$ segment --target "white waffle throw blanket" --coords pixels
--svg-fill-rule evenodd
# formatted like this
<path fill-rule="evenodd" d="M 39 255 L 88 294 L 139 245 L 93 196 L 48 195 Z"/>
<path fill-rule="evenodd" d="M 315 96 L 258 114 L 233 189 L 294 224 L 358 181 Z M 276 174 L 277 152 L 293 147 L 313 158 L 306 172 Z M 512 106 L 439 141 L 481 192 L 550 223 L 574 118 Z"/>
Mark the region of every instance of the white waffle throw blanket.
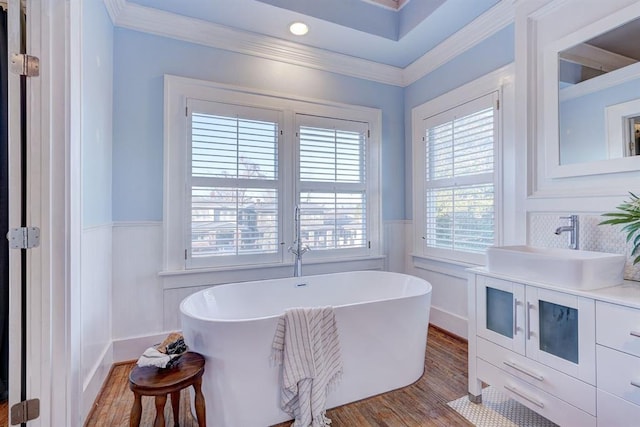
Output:
<path fill-rule="evenodd" d="M 328 392 L 340 379 L 342 372 L 342 365 L 338 335 L 334 312 L 332 307 L 320 308 L 295 308 L 286 310 L 279 320 L 273 342 L 273 359 L 282 366 L 282 379 L 281 408 L 295 419 L 292 427 L 320 427 L 329 425 L 332 421 L 326 417 L 326 397 Z"/>

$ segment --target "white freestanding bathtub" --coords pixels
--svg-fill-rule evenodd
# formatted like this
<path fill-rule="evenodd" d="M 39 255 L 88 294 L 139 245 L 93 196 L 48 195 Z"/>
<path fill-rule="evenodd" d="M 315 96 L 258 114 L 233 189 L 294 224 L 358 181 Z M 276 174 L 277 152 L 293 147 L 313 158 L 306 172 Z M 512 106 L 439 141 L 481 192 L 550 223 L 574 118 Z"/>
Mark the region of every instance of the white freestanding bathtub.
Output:
<path fill-rule="evenodd" d="M 285 421 L 292 418 L 280 409 L 280 368 L 270 360 L 272 343 L 278 318 L 289 307 L 334 306 L 343 363 L 343 376 L 337 387 L 328 393 L 327 409 L 411 384 L 423 375 L 431 297 L 431 284 L 422 279 L 404 274 L 375 271 L 352 272 L 219 285 L 193 294 L 182 301 L 180 308 L 184 338 L 190 350 L 201 353 L 206 359 L 202 390 L 206 400 L 207 425 L 214 427 L 263 427 Z"/>

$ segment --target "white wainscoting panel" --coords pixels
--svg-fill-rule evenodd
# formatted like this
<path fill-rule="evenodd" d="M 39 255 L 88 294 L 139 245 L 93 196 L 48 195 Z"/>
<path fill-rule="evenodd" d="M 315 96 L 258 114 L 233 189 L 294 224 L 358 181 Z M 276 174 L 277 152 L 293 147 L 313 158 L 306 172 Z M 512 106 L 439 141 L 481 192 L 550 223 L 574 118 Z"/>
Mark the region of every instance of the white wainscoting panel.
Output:
<path fill-rule="evenodd" d="M 410 220 L 405 225 L 406 265 L 406 273 L 422 278 L 430 282 L 433 288 L 431 302 L 430 323 L 463 338 L 467 338 L 467 274 L 465 270 L 471 265 L 464 265 L 443 260 L 420 258 L 411 255 L 413 251 L 413 227 Z"/>
<path fill-rule="evenodd" d="M 111 342 L 112 304 L 112 224 L 83 228 L 81 246 L 82 250 L 81 293 L 81 355 L 82 403 L 83 419 L 88 412 L 96 397 L 113 361 Z"/>
<path fill-rule="evenodd" d="M 165 330 L 182 330 L 179 310 L 179 305 L 183 299 L 192 294 L 201 290 L 211 287 L 209 284 L 204 286 L 199 286 L 182 288 L 166 289 L 164 292 L 164 317 L 163 324 Z"/>
<path fill-rule="evenodd" d="M 137 360 L 146 349 L 160 343 L 166 338 L 168 334 L 163 332 L 164 333 L 149 335 L 132 337 L 123 339 L 118 339 L 113 341 L 113 355 L 114 363 L 119 362 Z"/>
<path fill-rule="evenodd" d="M 151 222 L 147 223 L 114 223 L 113 238 L 113 340 L 131 337 L 152 335 L 164 332 L 163 325 L 163 284 L 158 274 L 162 268 L 162 222 Z"/>

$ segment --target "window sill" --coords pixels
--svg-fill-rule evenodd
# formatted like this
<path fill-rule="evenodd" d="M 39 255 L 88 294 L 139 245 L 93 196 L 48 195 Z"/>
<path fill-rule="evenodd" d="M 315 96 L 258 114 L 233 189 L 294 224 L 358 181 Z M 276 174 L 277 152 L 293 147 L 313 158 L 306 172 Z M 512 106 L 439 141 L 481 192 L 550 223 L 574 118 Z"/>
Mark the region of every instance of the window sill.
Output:
<path fill-rule="evenodd" d="M 246 281 L 263 280 L 287 277 L 292 275 L 294 263 L 278 263 L 276 264 L 251 265 L 177 270 L 163 270 L 158 273 L 163 282 L 163 290 L 222 284 Z M 357 270 L 382 270 L 384 266 L 385 256 L 369 256 L 365 257 L 358 257 L 331 259 L 303 260 L 303 275 L 312 275 Z"/>
<path fill-rule="evenodd" d="M 476 268 L 484 265 L 473 262 L 470 262 L 453 259 L 421 254 L 411 253 L 412 263 L 413 267 L 418 269 L 436 272 L 451 276 L 457 277 L 462 279 L 466 279 L 466 270 L 470 268 Z"/>

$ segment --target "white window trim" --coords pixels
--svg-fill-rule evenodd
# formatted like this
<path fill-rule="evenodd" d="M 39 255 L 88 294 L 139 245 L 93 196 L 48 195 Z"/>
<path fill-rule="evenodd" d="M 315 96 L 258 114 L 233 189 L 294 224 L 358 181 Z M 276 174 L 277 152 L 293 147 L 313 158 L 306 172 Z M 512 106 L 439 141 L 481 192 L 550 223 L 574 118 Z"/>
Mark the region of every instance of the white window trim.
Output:
<path fill-rule="evenodd" d="M 426 248 L 423 237 L 425 224 L 425 214 L 424 210 L 425 202 L 425 146 L 422 137 L 424 119 L 441 113 L 475 99 L 497 91 L 500 105 L 496 122 L 498 139 L 495 141 L 494 184 L 495 228 L 494 240 L 496 245 L 501 244 L 503 233 L 503 212 L 502 208 L 503 194 L 502 178 L 503 174 L 502 155 L 503 139 L 505 133 L 503 127 L 506 108 L 513 108 L 512 102 L 507 106 L 504 101 L 503 86 L 512 83 L 513 75 L 512 66 L 507 66 L 486 75 L 431 100 L 412 109 L 413 205 L 413 223 L 414 235 L 413 248 L 414 266 L 420 267 L 421 263 L 417 258 L 432 259 L 446 262 L 461 263 L 471 265 L 483 265 L 485 261 L 485 255 L 481 254 L 434 248 Z"/>
<path fill-rule="evenodd" d="M 323 191 L 330 192 L 338 192 L 365 191 L 366 197 L 366 209 L 367 215 L 373 208 L 369 199 L 371 195 L 369 180 L 369 175 L 368 166 L 371 159 L 372 150 L 370 149 L 371 143 L 370 136 L 366 138 L 366 145 L 370 147 L 366 149 L 365 154 L 364 162 L 366 174 L 364 183 L 349 183 L 327 181 L 319 182 L 301 180 L 300 173 L 300 165 L 296 163 L 296 197 L 299 197 L 301 193 Z M 373 253 L 371 247 L 362 247 L 358 248 L 352 248 L 321 250 L 312 250 L 304 255 L 311 260 L 320 260 L 328 258 L 334 258 L 338 256 L 342 258 L 368 256 Z M 299 113 L 295 117 L 296 123 L 295 128 L 297 133 L 301 125 L 303 126 L 311 124 L 321 128 L 327 124 L 326 118 Z M 347 126 L 352 126 L 351 131 L 361 130 L 365 124 L 370 134 L 369 123 L 361 121 L 357 121 L 349 119 L 336 119 L 335 122 L 339 120 L 343 122 L 352 122 L 353 124 L 346 126 L 340 130 L 346 130 Z M 376 231 L 369 220 L 366 224 L 366 234 L 370 242 L 369 236 Z M 296 143 L 295 153 L 298 163 L 300 160 L 300 146 L 299 139 Z M 299 120 L 298 116 L 306 117 Z M 331 122 L 335 118 L 329 118 Z"/>
<path fill-rule="evenodd" d="M 285 129 L 294 129 L 295 114 L 303 114 L 334 117 L 370 123 L 370 136 L 367 162 L 370 167 L 367 183 L 368 200 L 370 212 L 370 233 L 371 248 L 367 257 L 379 259 L 382 253 L 381 184 L 380 164 L 381 160 L 381 132 L 382 114 L 380 109 L 338 103 L 323 100 L 286 95 L 279 93 L 169 75 L 164 75 L 164 147 L 163 220 L 163 254 L 162 275 L 192 272 L 185 267 L 185 213 L 187 151 L 183 145 L 188 131 L 185 116 L 188 98 L 282 110 Z M 284 249 L 293 242 L 293 210 L 296 194 L 296 178 L 293 166 L 293 149 L 284 150 L 280 160 L 291 167 L 282 168 L 280 178 L 283 183 L 281 216 L 283 225 L 281 234 L 284 238 Z M 296 143 L 294 132 L 284 132 L 282 145 L 290 147 Z M 293 257 L 285 253 L 283 262 L 277 262 L 274 266 L 287 266 L 293 264 Z M 202 268 L 197 271 L 237 270 L 238 266 Z M 247 265 L 249 270 L 256 265 Z"/>

